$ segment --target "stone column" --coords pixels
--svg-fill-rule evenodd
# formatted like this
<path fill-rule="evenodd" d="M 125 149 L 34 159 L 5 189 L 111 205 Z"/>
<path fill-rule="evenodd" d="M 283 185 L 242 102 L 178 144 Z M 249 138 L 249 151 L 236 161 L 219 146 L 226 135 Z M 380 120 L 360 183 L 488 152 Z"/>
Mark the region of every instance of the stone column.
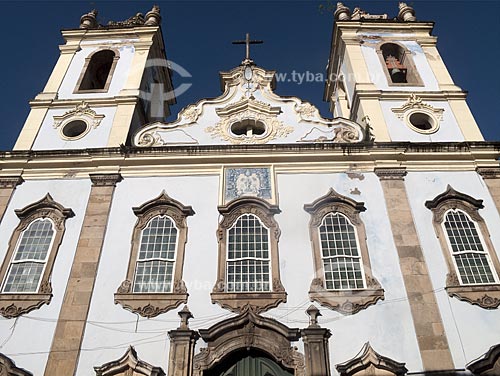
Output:
<path fill-rule="evenodd" d="M 496 206 L 496 207 L 500 214 L 500 167 L 493 167 L 491 168 L 477 168 L 477 171 L 482 177 L 487 186 Z"/>
<path fill-rule="evenodd" d="M 393 236 L 399 258 L 400 265 L 412 315 L 417 339 L 424 368 L 427 371 L 453 369 L 454 367 L 447 339 L 428 270 L 419 241 L 406 191 L 404 180 L 406 173 L 405 169 L 376 168 L 375 172 L 380 180 L 384 194 Z"/>
<path fill-rule="evenodd" d="M 191 376 L 193 373 L 193 362 L 195 345 L 200 336 L 196 331 L 189 329 L 188 320 L 193 317 L 187 306 L 184 306 L 183 310 L 178 313 L 181 318 L 181 324 L 178 329 L 169 331 L 168 334 L 170 338 L 170 348 L 168 372 L 168 376 Z"/>
<path fill-rule="evenodd" d="M 44 376 L 63 375 L 75 375 L 93 290 L 97 274 L 99 262 L 115 186 L 121 179 L 121 174 L 90 174 L 92 186 L 74 259 L 59 316 Z"/>
<path fill-rule="evenodd" d="M 8 176 L 4 177 L 0 177 L 0 223 L 4 215 L 13 193 L 16 187 L 25 181 L 19 176 Z"/>
<path fill-rule="evenodd" d="M 320 311 L 312 304 L 305 312 L 310 316 L 310 325 L 306 328 L 301 330 L 301 336 L 304 343 L 305 360 L 306 372 L 306 376 L 321 376 L 330 375 L 329 350 L 328 341 L 331 335 L 330 329 L 321 328 L 316 318 L 321 315 Z"/>

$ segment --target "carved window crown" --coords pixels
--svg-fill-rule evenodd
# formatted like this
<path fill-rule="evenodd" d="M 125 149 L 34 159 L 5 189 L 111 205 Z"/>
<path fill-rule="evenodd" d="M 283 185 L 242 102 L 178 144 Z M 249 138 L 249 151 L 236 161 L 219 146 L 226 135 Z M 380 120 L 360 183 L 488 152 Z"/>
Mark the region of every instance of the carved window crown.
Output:
<path fill-rule="evenodd" d="M 489 235 L 488 229 L 478 210 L 483 208 L 482 201 L 457 191 L 448 185 L 446 191 L 424 204 L 433 212 L 433 223 L 436 234 L 439 239 L 448 269 L 448 273 L 446 281 L 446 289 L 449 295 L 487 309 L 497 308 L 500 304 L 500 287 L 498 277 L 500 270 L 500 264 Z"/>
<path fill-rule="evenodd" d="M 2 283 L 0 299 L 0 314 L 8 318 L 16 317 L 50 302 L 52 295 L 52 289 L 50 281 L 54 261 L 65 230 L 65 220 L 75 215 L 73 211 L 64 207 L 53 200 L 48 193 L 44 198 L 20 210 L 14 211 L 20 220 L 10 240 L 6 256 L 0 270 L 0 279 Z"/>
<path fill-rule="evenodd" d="M 375 303 L 380 299 L 384 299 L 384 292 L 379 283 L 371 273 L 370 263 L 366 241 L 366 234 L 364 226 L 358 214 L 366 209 L 363 204 L 341 195 L 331 189 L 326 195 L 309 204 L 304 205 L 304 210 L 311 214 L 311 218 L 309 227 L 312 246 L 315 271 L 309 294 L 311 300 L 316 301 L 322 305 L 345 314 L 353 314 Z"/>
<path fill-rule="evenodd" d="M 156 198 L 138 207 L 132 209 L 138 218 L 133 233 L 131 251 L 126 279 L 115 294 L 115 303 L 119 303 L 125 308 L 146 317 L 153 317 L 177 307 L 181 304 L 187 302 L 188 295 L 182 276 L 187 230 L 186 218 L 195 213 L 190 206 L 184 206 L 163 192 Z"/>
<path fill-rule="evenodd" d="M 286 301 L 286 294 L 280 280 L 278 246 L 280 231 L 273 215 L 280 212 L 278 207 L 258 198 L 244 197 L 232 201 L 227 205 L 219 207 L 219 212 L 223 216 L 217 231 L 219 250 L 218 276 L 216 284 L 211 295 L 213 301 L 234 312 L 240 312 L 245 306 L 249 306 L 259 312 L 275 307 L 280 303 Z"/>

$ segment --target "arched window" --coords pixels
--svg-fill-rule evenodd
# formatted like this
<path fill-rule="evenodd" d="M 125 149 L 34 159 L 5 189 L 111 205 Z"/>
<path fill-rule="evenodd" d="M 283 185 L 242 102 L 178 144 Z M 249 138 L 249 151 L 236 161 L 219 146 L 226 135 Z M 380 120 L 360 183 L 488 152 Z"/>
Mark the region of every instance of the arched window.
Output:
<path fill-rule="evenodd" d="M 44 198 L 20 210 L 15 211 L 20 221 L 11 238 L 5 259 L 0 270 L 0 281 L 2 281 L 0 299 L 0 314 L 8 318 L 15 317 L 28 312 L 50 302 L 52 296 L 51 277 L 52 270 L 58 249 L 65 231 L 65 219 L 74 216 L 73 211 L 55 202 L 48 193 Z"/>
<path fill-rule="evenodd" d="M 361 257 L 358 244 L 356 231 L 354 227 L 346 216 L 338 212 L 336 213 L 329 213 L 324 217 L 318 230 L 321 242 L 321 254 L 325 277 L 325 287 L 330 290 L 353 289 L 361 289 L 365 287 Z"/>
<path fill-rule="evenodd" d="M 457 209 L 451 209 L 446 212 L 443 226 L 446 233 L 449 246 L 460 280 L 462 284 L 487 284 L 496 282 L 496 276 L 493 272 L 489 256 L 484 247 L 482 237 L 477 229 L 476 224 L 464 211 Z"/>
<path fill-rule="evenodd" d="M 422 86 L 422 82 L 418 74 L 409 50 L 396 43 L 384 43 L 379 46 L 378 52 L 382 61 L 389 85 L 394 85 L 403 84 L 417 86 Z"/>
<path fill-rule="evenodd" d="M 178 231 L 171 218 L 167 216 L 157 216 L 152 218 L 142 231 L 140 248 L 136 264 L 133 292 L 148 292 L 159 293 L 172 291 L 173 283 L 173 274 L 177 244 L 177 235 Z"/>
<path fill-rule="evenodd" d="M 163 192 L 160 196 L 133 209 L 134 213 L 138 217 L 132 237 L 132 245 L 126 279 L 122 283 L 115 295 L 115 303 L 119 303 L 125 308 L 144 317 L 153 317 L 177 307 L 181 304 L 187 302 L 187 290 L 182 279 L 185 245 L 187 241 L 187 227 L 186 218 L 195 213 L 190 206 L 185 206 L 173 199 Z"/>
<path fill-rule="evenodd" d="M 304 210 L 311 214 L 311 218 L 309 227 L 312 246 L 314 266 L 314 278 L 311 284 L 309 295 L 311 299 L 329 308 L 345 314 L 354 314 L 384 298 L 384 291 L 371 272 L 370 261 L 366 241 L 366 234 L 359 213 L 366 210 L 363 204 L 341 195 L 331 189 L 327 194 L 310 204 L 304 205 Z"/>
<path fill-rule="evenodd" d="M 37 291 L 41 281 L 41 277 L 46 265 L 51 245 L 55 235 L 53 224 L 49 218 L 37 219 L 30 223 L 27 229 L 22 232 L 7 274 L 2 290 L 2 292 L 14 293 L 33 292 Z"/>
<path fill-rule="evenodd" d="M 271 284 L 270 275 L 269 231 L 255 215 L 249 214 L 244 214 L 238 218 L 233 226 L 228 230 L 227 269 L 227 292 L 270 291 Z"/>
<path fill-rule="evenodd" d="M 432 210 L 434 228 L 441 245 L 448 269 L 448 274 L 446 280 L 446 288 L 448 295 L 487 309 L 493 309 L 500 306 L 500 287 L 499 278 L 500 264 L 489 235 L 488 229 L 478 210 L 483 208 L 482 201 L 456 191 L 449 185 L 446 190 L 431 201 L 425 203 L 426 207 Z"/>
<path fill-rule="evenodd" d="M 89 91 L 106 92 L 109 88 L 114 69 L 118 59 L 118 54 L 114 50 L 106 49 L 95 52 L 87 58 L 83 70 L 82 75 L 77 85 L 77 92 L 82 91 Z"/>
<path fill-rule="evenodd" d="M 286 302 L 286 293 L 281 283 L 279 268 L 278 242 L 280 231 L 277 223 L 274 219 L 274 214 L 281 212 L 278 207 L 258 198 L 248 197 L 243 197 L 232 201 L 224 206 L 219 206 L 219 212 L 223 217 L 217 230 L 219 246 L 219 260 L 216 284 L 211 295 L 212 301 L 234 312 L 240 312 L 249 306 L 258 313 L 277 306 L 282 302 Z"/>

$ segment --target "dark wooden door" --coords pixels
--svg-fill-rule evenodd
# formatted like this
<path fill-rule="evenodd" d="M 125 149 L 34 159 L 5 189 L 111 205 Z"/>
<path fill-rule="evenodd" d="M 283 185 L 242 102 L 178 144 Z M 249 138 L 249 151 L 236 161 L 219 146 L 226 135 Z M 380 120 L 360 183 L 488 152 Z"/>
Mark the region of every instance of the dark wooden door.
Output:
<path fill-rule="evenodd" d="M 221 376 L 293 376 L 293 373 L 283 369 L 278 364 L 267 358 L 263 357 L 246 356 L 238 361 L 225 371 L 219 374 Z"/>

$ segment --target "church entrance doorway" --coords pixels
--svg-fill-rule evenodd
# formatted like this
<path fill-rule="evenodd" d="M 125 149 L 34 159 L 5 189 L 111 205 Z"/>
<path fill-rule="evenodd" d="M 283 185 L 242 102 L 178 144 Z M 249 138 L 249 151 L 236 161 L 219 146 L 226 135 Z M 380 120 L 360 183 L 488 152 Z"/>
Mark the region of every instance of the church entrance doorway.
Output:
<path fill-rule="evenodd" d="M 287 370 L 272 360 L 262 354 L 245 352 L 230 356 L 224 361 L 205 375 L 208 376 L 292 376 L 294 375 L 293 371 Z"/>

